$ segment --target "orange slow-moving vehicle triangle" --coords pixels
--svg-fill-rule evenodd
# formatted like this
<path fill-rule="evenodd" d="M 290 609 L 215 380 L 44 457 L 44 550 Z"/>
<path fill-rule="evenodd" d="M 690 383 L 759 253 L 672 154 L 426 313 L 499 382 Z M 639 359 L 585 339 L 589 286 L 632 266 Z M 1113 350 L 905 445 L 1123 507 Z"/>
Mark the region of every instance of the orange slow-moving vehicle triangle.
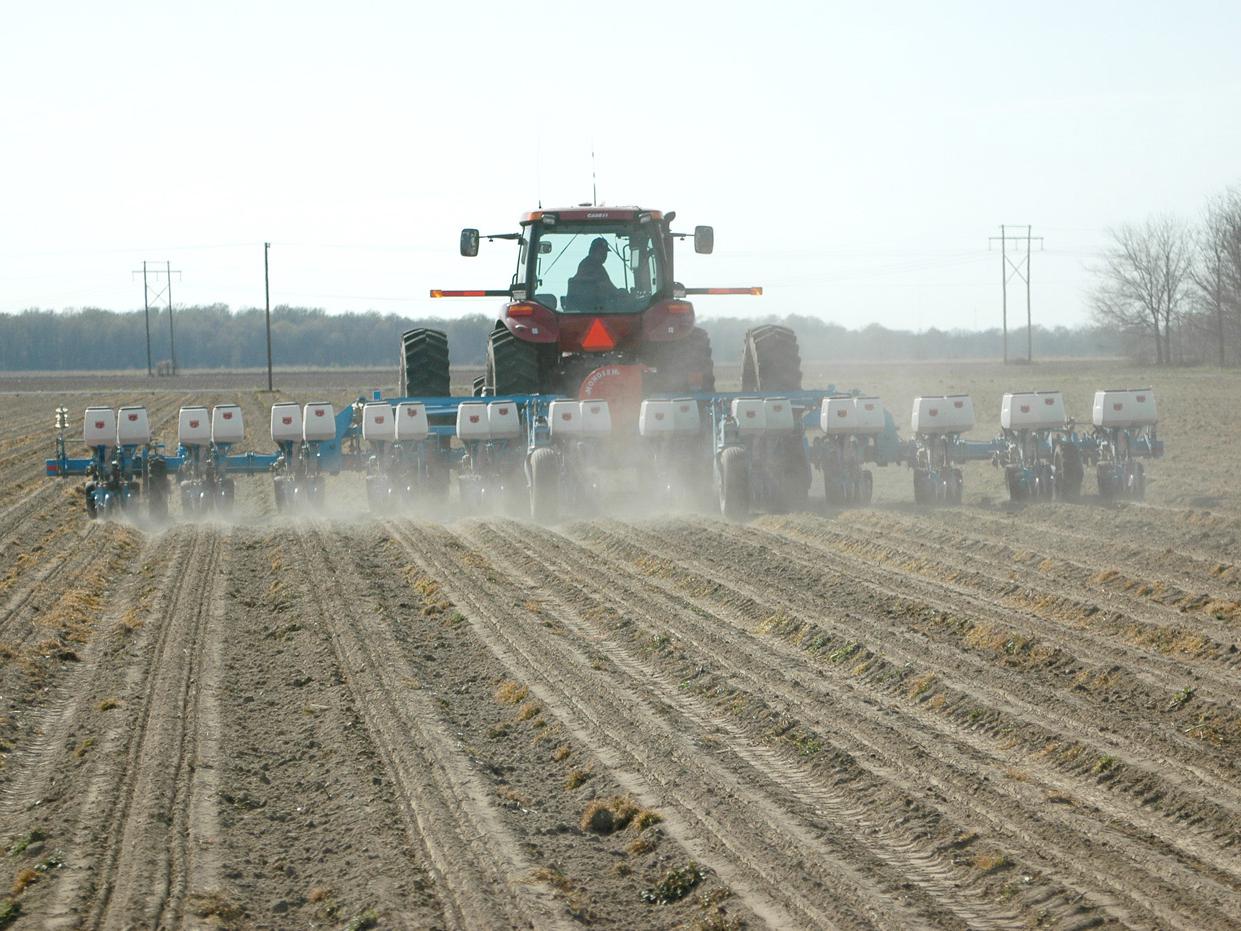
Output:
<path fill-rule="evenodd" d="M 615 339 L 601 319 L 595 318 L 582 340 L 581 347 L 589 351 L 596 351 L 612 349 L 615 345 Z"/>

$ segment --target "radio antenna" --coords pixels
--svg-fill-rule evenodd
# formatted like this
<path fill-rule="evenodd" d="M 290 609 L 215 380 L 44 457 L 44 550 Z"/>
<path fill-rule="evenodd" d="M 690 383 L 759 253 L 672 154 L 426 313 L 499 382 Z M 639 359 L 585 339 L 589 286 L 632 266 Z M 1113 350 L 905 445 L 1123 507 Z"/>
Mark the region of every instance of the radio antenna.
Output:
<path fill-rule="evenodd" d="M 597 191 L 597 181 L 594 146 L 592 140 L 591 162 L 592 160 L 592 205 L 598 206 Z"/>
<path fill-rule="evenodd" d="M 541 202 L 541 129 L 536 138 L 536 197 L 539 211 L 542 209 Z"/>

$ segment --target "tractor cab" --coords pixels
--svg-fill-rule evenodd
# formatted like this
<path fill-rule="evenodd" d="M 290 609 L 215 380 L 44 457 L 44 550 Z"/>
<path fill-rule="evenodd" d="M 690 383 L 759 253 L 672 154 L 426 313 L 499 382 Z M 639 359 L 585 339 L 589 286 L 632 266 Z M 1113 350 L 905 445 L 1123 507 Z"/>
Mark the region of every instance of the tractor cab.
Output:
<path fill-rule="evenodd" d="M 632 314 L 647 311 L 658 298 L 671 296 L 672 255 L 667 229 L 658 213 L 631 210 L 617 211 L 593 210 L 555 213 L 541 211 L 525 217 L 514 287 L 523 286 L 534 301 L 552 310 L 568 314 Z"/>
<path fill-rule="evenodd" d="M 489 291 L 431 291 L 432 297 L 501 297 L 505 300 L 488 342 L 485 375 L 474 385 L 476 393 L 490 395 L 559 394 L 571 397 L 609 397 L 636 411 L 636 400 L 653 393 L 711 390 L 714 379 L 707 333 L 694 325 L 694 307 L 685 297 L 697 294 L 760 294 L 759 288 L 686 289 L 674 278 L 674 239 L 692 237 L 696 253 L 713 252 L 713 228 L 699 225 L 692 234 L 672 231 L 675 215 L 636 207 L 582 206 L 532 211 L 522 216 L 519 233 L 481 235 L 476 228 L 461 232 L 460 253 L 468 257 L 477 256 L 481 239 L 514 241 L 517 245 L 517 264 L 509 289 Z M 418 382 L 419 367 L 406 351 L 402 361 L 403 389 Z"/>

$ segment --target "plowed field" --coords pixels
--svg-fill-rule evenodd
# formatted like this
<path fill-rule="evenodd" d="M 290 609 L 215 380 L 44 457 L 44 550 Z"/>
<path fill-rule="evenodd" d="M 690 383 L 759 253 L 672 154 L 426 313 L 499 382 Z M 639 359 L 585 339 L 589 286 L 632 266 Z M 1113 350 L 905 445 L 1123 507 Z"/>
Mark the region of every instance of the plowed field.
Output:
<path fill-rule="evenodd" d="M 104 378 L 89 396 L 81 379 L 0 384 L 0 572 L 0 841 L 5 847 L 0 922 L 14 927 L 809 928 L 1227 928 L 1241 925 L 1241 500 L 1229 470 L 1241 451 L 1240 376 L 1203 372 L 1140 373 L 1104 364 L 1005 371 L 991 366 L 846 367 L 824 375 L 883 395 L 902 426 L 915 392 L 971 391 L 988 437 L 1005 387 L 1061 388 L 1080 417 L 1095 386 L 1155 384 L 1168 456 L 1148 466 L 1148 502 L 1102 505 L 1088 473 L 1085 501 L 1012 507 L 988 464 L 967 465 L 964 507 L 915 508 L 908 469 L 877 470 L 874 507 L 812 510 L 731 524 L 701 513 L 638 519 L 618 513 L 546 527 L 497 517 L 437 524 L 363 514 L 360 476 L 332 479 L 332 507 L 319 519 L 277 517 L 266 478 L 239 480 L 236 520 L 151 528 L 87 521 L 74 485 L 41 477 L 56 404 L 146 403 L 166 437 L 180 403 L 241 402 L 259 449 L 270 397 L 214 377 L 167 386 Z M 312 390 L 342 404 L 370 387 L 363 374 L 285 393 L 307 401 Z"/>

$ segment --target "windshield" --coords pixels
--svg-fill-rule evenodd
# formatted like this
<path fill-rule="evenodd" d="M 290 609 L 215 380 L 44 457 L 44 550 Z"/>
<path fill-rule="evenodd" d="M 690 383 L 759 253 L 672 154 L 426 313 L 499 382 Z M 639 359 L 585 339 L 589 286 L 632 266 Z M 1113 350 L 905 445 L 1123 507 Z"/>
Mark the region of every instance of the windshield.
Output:
<path fill-rule="evenodd" d="M 663 288 L 663 262 L 655 224 L 577 223 L 545 227 L 540 224 L 533 228 L 530 246 L 534 299 L 553 309 L 566 313 L 637 313 L 646 310 Z"/>

